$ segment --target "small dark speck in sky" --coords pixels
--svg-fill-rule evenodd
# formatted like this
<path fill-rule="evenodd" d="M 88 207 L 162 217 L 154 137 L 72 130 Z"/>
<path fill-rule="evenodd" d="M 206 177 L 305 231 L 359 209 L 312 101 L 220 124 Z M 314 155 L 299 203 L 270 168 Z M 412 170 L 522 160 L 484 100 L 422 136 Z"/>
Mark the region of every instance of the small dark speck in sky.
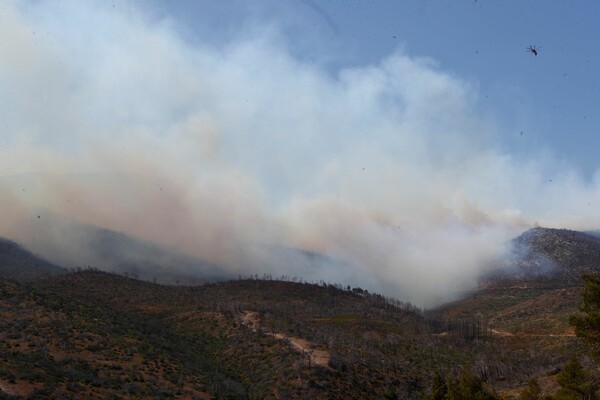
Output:
<path fill-rule="evenodd" d="M 339 28 L 336 23 L 334 19 L 322 8 L 313 0 L 303 0 L 303 3 L 317 13 L 336 35 L 339 34 Z"/>
<path fill-rule="evenodd" d="M 39 215 L 36 217 L 39 219 L 42 217 Z"/>

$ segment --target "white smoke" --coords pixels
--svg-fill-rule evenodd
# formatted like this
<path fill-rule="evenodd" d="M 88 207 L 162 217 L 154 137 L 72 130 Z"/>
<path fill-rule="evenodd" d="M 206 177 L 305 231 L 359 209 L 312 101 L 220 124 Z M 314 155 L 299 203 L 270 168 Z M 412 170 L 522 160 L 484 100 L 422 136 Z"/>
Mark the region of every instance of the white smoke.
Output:
<path fill-rule="evenodd" d="M 287 274 L 285 262 L 275 268 L 253 252 L 236 252 L 240 243 L 280 245 L 321 252 L 347 262 L 329 270 L 311 271 L 308 280 L 324 278 L 360 286 L 425 306 L 449 298 L 458 289 L 472 284 L 488 262 L 503 253 L 503 242 L 533 224 L 574 228 L 594 228 L 598 226 L 599 177 L 586 182 L 566 166 L 537 156 L 522 162 L 492 145 L 498 127 L 479 114 L 478 84 L 443 71 L 433 59 L 414 57 L 399 49 L 375 65 L 348 67 L 332 75 L 320 64 L 296 57 L 282 34 L 271 23 L 263 30 L 254 25 L 220 47 L 200 38 L 192 43 L 181 38 L 171 20 L 150 18 L 136 7 L 113 7 L 107 2 L 7 2 L 0 14 L 0 173 L 3 177 L 0 192 L 0 235 L 14 238 L 35 249 L 36 242 L 21 228 L 23 220 L 44 209 L 99 226 L 141 237 L 227 266 L 231 272 Z M 253 265 L 256 271 L 242 271 L 240 265 Z M 252 263 L 239 257 L 257 257 Z"/>

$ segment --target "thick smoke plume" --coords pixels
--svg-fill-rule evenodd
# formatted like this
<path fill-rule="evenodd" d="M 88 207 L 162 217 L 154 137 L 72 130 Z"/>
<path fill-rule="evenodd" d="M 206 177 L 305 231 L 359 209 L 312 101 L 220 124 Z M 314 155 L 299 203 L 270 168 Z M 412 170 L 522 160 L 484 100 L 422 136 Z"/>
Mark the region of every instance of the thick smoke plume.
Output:
<path fill-rule="evenodd" d="M 488 263 L 503 252 L 503 243 L 533 224 L 578 228 L 597 227 L 598 215 L 593 206 L 600 200 L 598 176 L 588 183 L 564 166 L 538 156 L 524 163 L 492 145 L 500 129 L 480 112 L 477 84 L 445 72 L 432 59 L 413 57 L 400 49 L 375 65 L 355 66 L 334 72 L 295 55 L 274 24 L 247 27 L 232 40 L 218 46 L 201 38 L 190 43 L 179 35 L 173 21 L 152 18 L 136 7 L 111 7 L 110 2 L 5 2 L 0 15 L 0 232 L 53 260 L 61 257 L 42 245 L 42 236 L 60 235 L 43 219 L 46 213 L 139 237 L 218 264 L 232 274 L 299 275 L 308 280 L 324 279 L 359 286 L 426 306 L 450 298 L 456 290 L 471 285 Z M 296 248 L 325 254 L 338 261 L 317 271 L 288 266 L 284 258 L 270 258 L 270 248 Z M 59 239 L 76 243 L 79 237 L 61 232 Z"/>

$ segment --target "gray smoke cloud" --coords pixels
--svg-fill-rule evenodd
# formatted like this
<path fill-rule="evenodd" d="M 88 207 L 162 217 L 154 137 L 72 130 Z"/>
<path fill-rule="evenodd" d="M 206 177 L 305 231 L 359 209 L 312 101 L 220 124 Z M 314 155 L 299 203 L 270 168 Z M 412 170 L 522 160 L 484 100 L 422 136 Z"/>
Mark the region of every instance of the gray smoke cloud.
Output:
<path fill-rule="evenodd" d="M 112 7 L 106 2 L 39 2 L 6 2 L 0 16 L 0 235 L 12 238 L 52 259 L 58 256 L 40 246 L 28 222 L 44 211 L 134 236 L 222 265 L 230 274 L 245 273 L 301 275 L 308 280 L 324 279 L 355 285 L 427 306 L 449 299 L 460 289 L 473 284 L 486 265 L 504 252 L 504 242 L 533 224 L 578 229 L 597 228 L 599 216 L 593 205 L 600 200 L 600 175 L 586 182 L 576 172 L 548 157 L 537 156 L 521 161 L 491 144 L 500 127 L 480 112 L 477 84 L 444 71 L 432 59 L 412 56 L 400 49 L 374 65 L 348 67 L 333 74 L 318 64 L 295 56 L 274 23 L 247 27 L 225 45 L 182 40 L 171 20 L 151 18 L 139 7 Z M 273 245 L 322 253 L 340 261 L 316 271 L 268 254 Z"/>

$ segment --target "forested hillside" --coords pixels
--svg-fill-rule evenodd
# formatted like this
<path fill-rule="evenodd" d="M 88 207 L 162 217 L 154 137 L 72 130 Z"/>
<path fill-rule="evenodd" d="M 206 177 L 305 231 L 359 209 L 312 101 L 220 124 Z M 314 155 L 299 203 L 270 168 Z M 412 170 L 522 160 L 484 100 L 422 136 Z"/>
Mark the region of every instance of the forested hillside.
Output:
<path fill-rule="evenodd" d="M 534 378 L 542 394 L 551 395 L 561 388 L 561 371 L 572 356 L 579 356 L 584 368 L 592 372 L 596 368 L 587 344 L 579 339 L 568 321 L 581 303 L 581 283 L 567 272 L 551 271 L 551 286 L 545 276 L 515 274 L 511 285 L 507 279 L 489 280 L 459 301 L 429 311 L 355 287 L 327 283 L 275 280 L 268 276 L 191 286 L 163 285 L 88 268 L 49 276 L 47 264 L 9 241 L 1 248 L 4 261 L 15 255 L 12 268 L 0 269 L 0 394 L 7 398 L 112 398 L 285 398 L 318 399 L 378 398 L 419 399 L 434 395 L 437 385 L 451 391 L 471 381 L 481 391 L 500 398 L 518 398 Z M 570 231 L 547 231 L 547 239 L 536 230 L 515 240 L 530 249 L 523 260 L 510 260 L 518 268 L 536 264 L 527 260 L 552 259 L 556 268 L 570 271 L 572 260 L 581 260 L 584 272 L 592 268 L 594 255 L 586 256 L 595 242 Z"/>

